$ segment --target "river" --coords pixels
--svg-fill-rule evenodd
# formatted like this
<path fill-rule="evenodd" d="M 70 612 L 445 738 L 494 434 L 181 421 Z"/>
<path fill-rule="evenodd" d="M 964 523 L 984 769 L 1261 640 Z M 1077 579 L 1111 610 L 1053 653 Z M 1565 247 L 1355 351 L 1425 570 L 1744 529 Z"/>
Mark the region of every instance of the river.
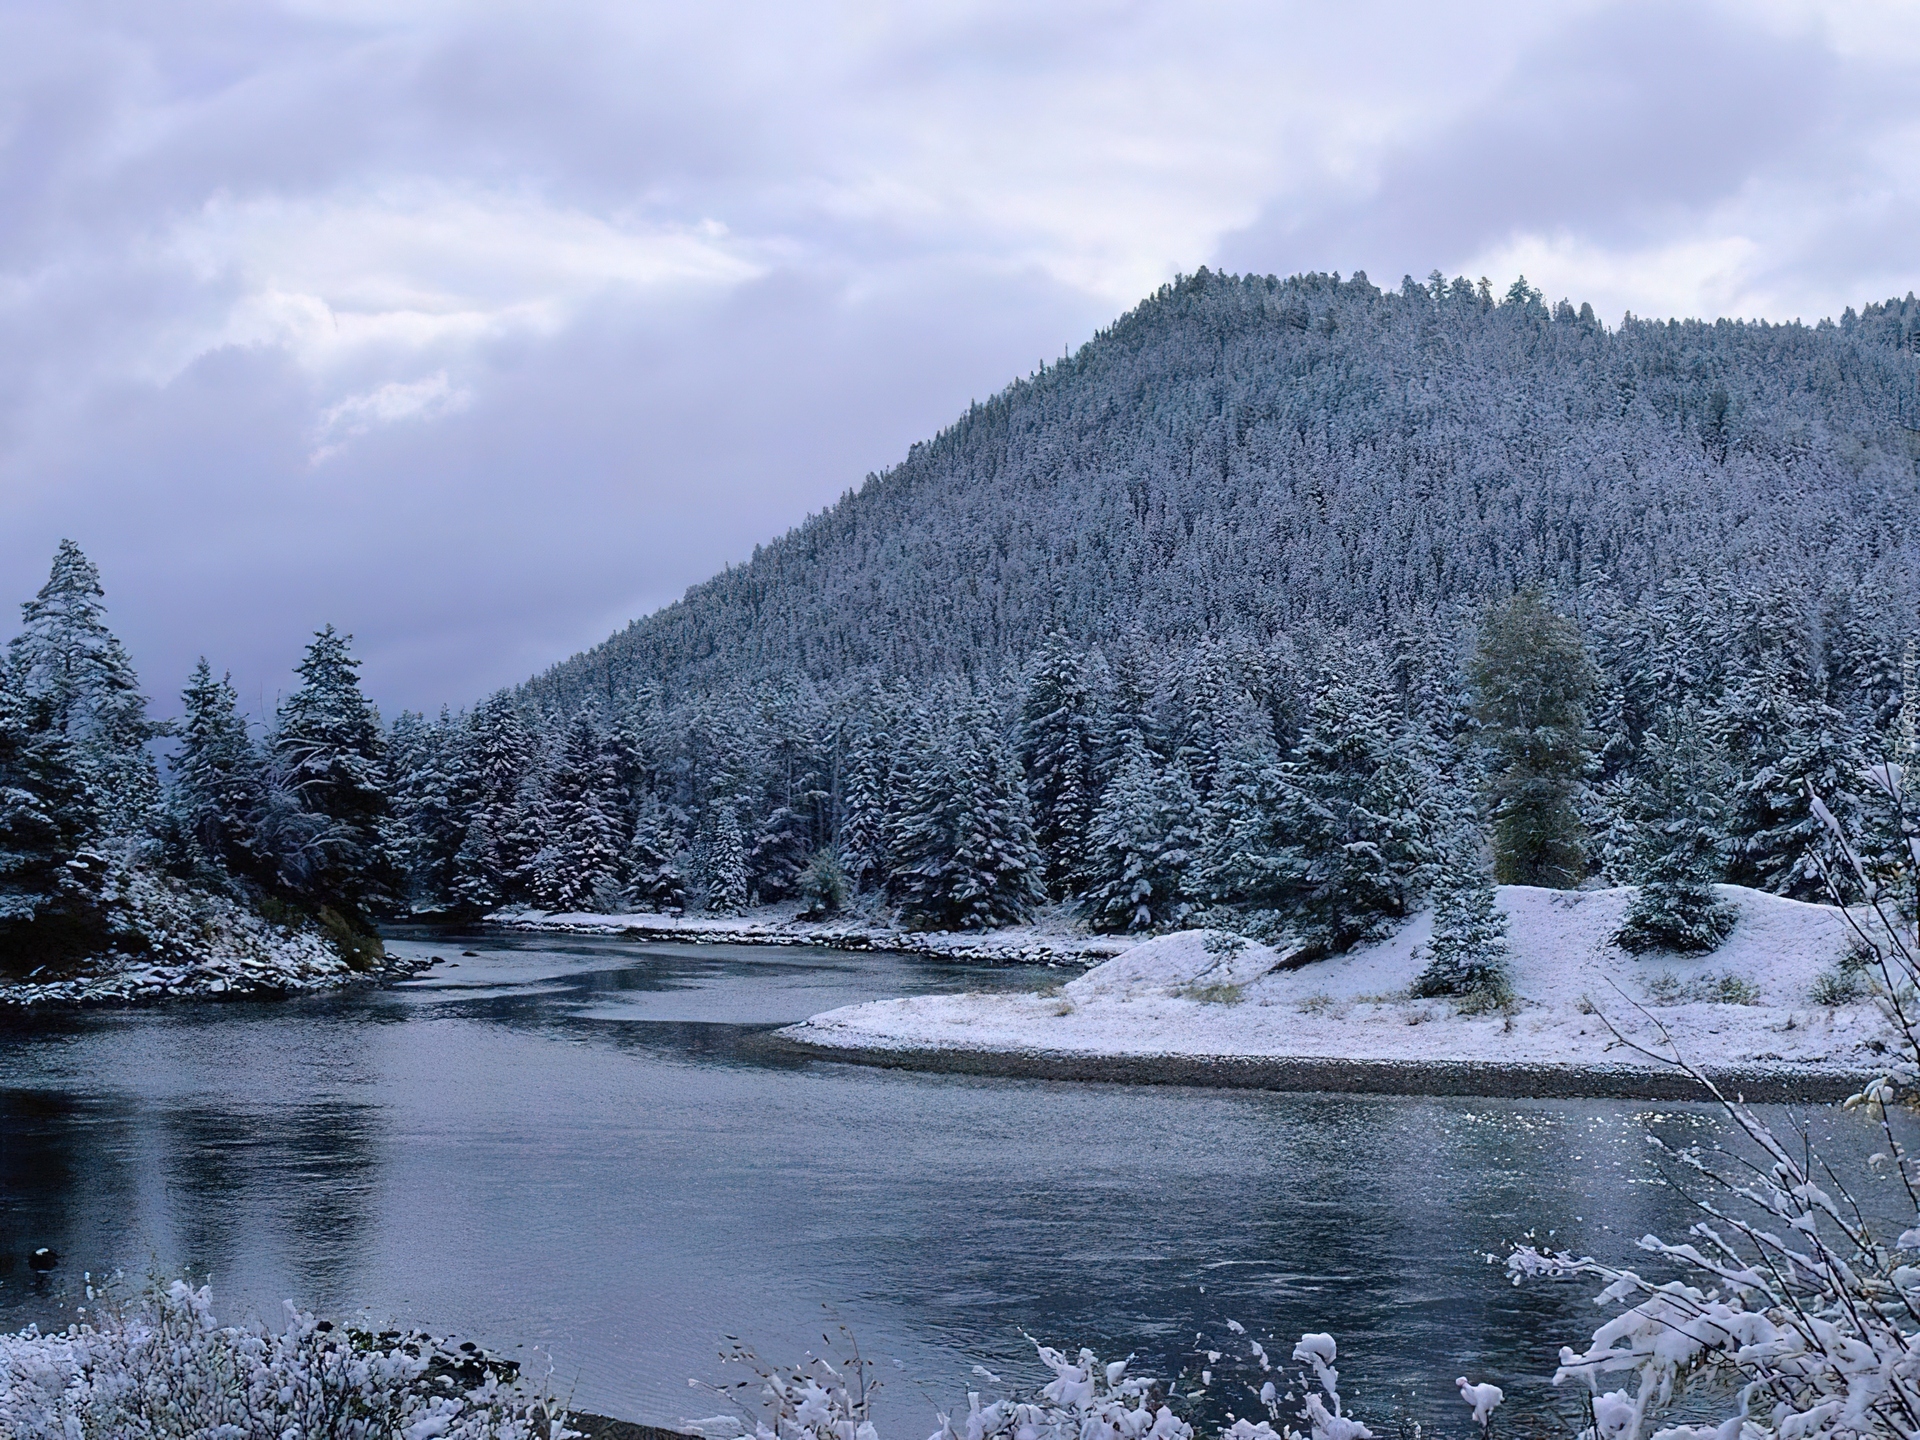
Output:
<path fill-rule="evenodd" d="M 1566 1404 L 1545 1385 L 1559 1343 L 1583 1341 L 1599 1315 L 1573 1286 L 1510 1287 L 1484 1257 L 1531 1230 L 1573 1248 L 1625 1259 L 1645 1231 L 1679 1232 L 1692 1217 L 1649 1156 L 1646 1130 L 1711 1142 L 1726 1128 L 1713 1111 L 1692 1105 L 1335 1096 L 1069 1084 L 907 1073 L 781 1055 L 766 1032 L 827 1007 L 887 995 L 1057 983 L 1060 973 L 816 950 L 644 944 L 597 938 L 473 935 L 402 939 L 395 947 L 456 962 L 387 990 L 269 1002 L 202 1003 L 68 1015 L 0 1033 L 0 1324 L 66 1322 L 82 1270 L 211 1274 L 219 1314 L 278 1314 L 280 1301 L 460 1335 L 545 1365 L 578 1407 L 663 1424 L 718 1408 L 686 1383 L 734 1379 L 716 1357 L 733 1334 L 773 1361 L 800 1354 L 843 1324 L 880 1368 L 884 1436 L 919 1440 L 938 1406 L 960 1405 L 973 1363 L 1013 1378 L 1036 1374 L 1023 1334 L 1125 1354 L 1161 1374 L 1228 1340 L 1229 1318 L 1289 1346 L 1303 1330 L 1331 1330 L 1361 1418 L 1438 1414 L 1459 1431 L 1454 1376 L 1495 1379 L 1523 1406 Z M 1873 1208 L 1893 1206 L 1892 1183 L 1859 1165 L 1875 1139 L 1856 1115 L 1820 1109 L 1814 1131 Z M 44 1244 L 64 1257 L 52 1276 L 31 1276 L 23 1257 Z"/>

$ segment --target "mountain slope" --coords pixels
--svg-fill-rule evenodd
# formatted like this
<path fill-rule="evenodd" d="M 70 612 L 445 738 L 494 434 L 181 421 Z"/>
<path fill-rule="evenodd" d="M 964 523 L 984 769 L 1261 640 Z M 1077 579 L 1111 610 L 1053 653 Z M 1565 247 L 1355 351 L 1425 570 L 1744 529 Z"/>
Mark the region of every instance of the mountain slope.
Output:
<path fill-rule="evenodd" d="M 1538 579 L 1564 595 L 1610 591 L 1627 604 L 1671 577 L 1765 574 L 1815 597 L 1873 583 L 1900 598 L 1914 594 L 1916 328 L 1920 309 L 1910 298 L 1820 325 L 1628 321 L 1616 330 L 1516 286 L 1503 303 L 1461 281 L 1382 293 L 1359 276 L 1232 277 L 1202 272 L 1160 292 L 1060 364 L 1014 385 L 839 502 L 667 607 L 531 682 L 532 695 L 565 710 L 589 693 L 612 699 L 648 681 L 697 692 L 792 671 L 828 680 L 864 669 L 909 677 L 990 669 L 1032 651 L 1056 627 L 1090 644 L 1134 633 L 1158 643 L 1358 626 L 1375 631 Z"/>

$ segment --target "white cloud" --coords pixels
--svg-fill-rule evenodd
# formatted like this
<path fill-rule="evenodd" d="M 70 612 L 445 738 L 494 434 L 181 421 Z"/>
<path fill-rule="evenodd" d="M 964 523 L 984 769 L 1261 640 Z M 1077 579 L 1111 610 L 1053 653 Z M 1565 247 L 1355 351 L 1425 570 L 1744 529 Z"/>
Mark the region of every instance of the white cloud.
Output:
<path fill-rule="evenodd" d="M 158 247 L 167 258 L 186 264 L 204 285 L 227 287 L 233 296 L 197 333 L 172 337 L 154 361 L 163 378 L 176 373 L 199 355 L 223 345 L 283 345 L 308 369 L 323 374 L 354 365 L 374 350 L 405 366 L 418 351 L 453 351 L 512 332 L 555 333 L 608 291 L 667 293 L 736 285 L 764 269 L 716 223 L 699 219 L 684 223 L 647 222 L 629 214 L 595 215 L 526 195 L 418 182 L 390 182 L 373 191 L 239 200 L 222 194 L 173 227 Z"/>
<path fill-rule="evenodd" d="M 389 382 L 373 390 L 348 397 L 329 406 L 320 416 L 310 463 L 316 466 L 341 451 L 351 439 L 366 434 L 377 427 L 411 419 L 428 420 L 459 411 L 472 403 L 472 391 L 454 386 L 445 370 L 413 382 Z"/>

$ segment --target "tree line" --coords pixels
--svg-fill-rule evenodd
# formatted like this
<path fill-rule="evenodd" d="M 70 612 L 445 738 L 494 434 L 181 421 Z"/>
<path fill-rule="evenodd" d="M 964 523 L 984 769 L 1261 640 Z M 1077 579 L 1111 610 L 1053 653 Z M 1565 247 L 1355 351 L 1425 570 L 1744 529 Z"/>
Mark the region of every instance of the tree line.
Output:
<path fill-rule="evenodd" d="M 314 635 L 297 670 L 300 680 L 261 735 L 253 735 L 230 682 L 201 661 L 186 685 L 179 722 L 155 722 L 127 652 L 105 623 L 104 594 L 96 568 L 72 541 L 60 543 L 46 584 L 23 607 L 23 624 L 0 665 L 0 965 L 19 973 L 117 950 L 138 953 L 150 947 L 128 890 L 141 869 L 162 871 L 199 889 L 243 900 L 270 918 L 308 918 L 325 928 L 354 962 L 369 963 L 379 952 L 374 919 L 400 906 L 404 877 L 394 867 L 385 737 L 378 712 L 362 693 L 347 638 L 328 627 Z M 172 743 L 164 778 L 155 750 Z"/>

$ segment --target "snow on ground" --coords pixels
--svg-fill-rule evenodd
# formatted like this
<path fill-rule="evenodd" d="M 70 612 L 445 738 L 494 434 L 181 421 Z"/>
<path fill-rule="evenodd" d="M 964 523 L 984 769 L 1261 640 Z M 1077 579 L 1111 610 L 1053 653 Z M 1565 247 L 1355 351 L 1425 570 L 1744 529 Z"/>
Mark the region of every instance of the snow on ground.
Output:
<path fill-rule="evenodd" d="M 1289 971 L 1276 969 L 1282 954 L 1256 945 L 1233 954 L 1205 932 L 1187 931 L 1153 939 L 1050 993 L 927 996 L 850 1006 L 818 1015 L 781 1033 L 814 1045 L 858 1049 L 966 1049 L 1109 1055 L 1183 1055 L 1611 1065 L 1649 1063 L 1617 1044 L 1602 1017 L 1641 1042 L 1655 1043 L 1657 1017 L 1689 1061 L 1705 1066 L 1780 1063 L 1854 1069 L 1872 1068 L 1890 1042 L 1886 1023 L 1869 999 L 1826 1008 L 1810 998 L 1817 977 L 1837 967 L 1851 935 L 1840 911 L 1731 886 L 1718 887 L 1740 910 L 1736 930 L 1718 951 L 1700 958 L 1653 954 L 1636 959 L 1611 942 L 1633 892 L 1627 889 L 1569 892 L 1513 886 L 1498 891 L 1509 920 L 1516 1008 L 1507 1014 L 1463 1015 L 1452 1001 L 1410 999 L 1408 987 L 1424 966 L 1431 915 L 1416 916 L 1391 938 Z"/>
<path fill-rule="evenodd" d="M 1043 916 L 1037 924 L 977 932 L 917 932 L 850 915 L 819 922 L 798 920 L 796 904 L 759 908 L 739 917 L 638 912 L 626 914 L 558 913 L 506 909 L 487 918 L 505 928 L 622 935 L 647 940 L 766 945 L 817 945 L 850 950 L 875 950 L 998 963 L 1090 965 L 1123 953 L 1140 942 L 1125 936 L 1092 936 L 1070 929 L 1064 921 Z"/>

